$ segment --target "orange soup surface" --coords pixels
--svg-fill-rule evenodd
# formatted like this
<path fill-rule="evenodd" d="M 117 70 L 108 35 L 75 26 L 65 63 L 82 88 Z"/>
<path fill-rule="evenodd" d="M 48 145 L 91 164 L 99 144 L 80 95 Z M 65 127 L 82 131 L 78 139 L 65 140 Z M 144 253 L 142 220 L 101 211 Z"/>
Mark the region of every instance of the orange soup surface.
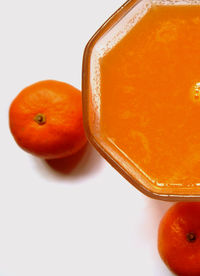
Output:
<path fill-rule="evenodd" d="M 121 154 L 127 156 L 146 174 L 155 182 L 164 184 L 175 184 L 188 185 L 200 183 L 200 6 L 154 6 L 123 39 L 100 60 L 101 80 L 101 130 L 110 146 L 120 149 Z"/>

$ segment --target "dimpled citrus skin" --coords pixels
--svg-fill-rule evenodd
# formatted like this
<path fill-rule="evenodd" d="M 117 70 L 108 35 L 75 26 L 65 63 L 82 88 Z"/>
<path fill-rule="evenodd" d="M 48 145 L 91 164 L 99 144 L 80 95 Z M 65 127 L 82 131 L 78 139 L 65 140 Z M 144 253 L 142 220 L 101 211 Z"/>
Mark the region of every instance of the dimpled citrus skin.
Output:
<path fill-rule="evenodd" d="M 80 150 L 86 143 L 86 138 L 84 132 L 82 114 L 82 101 L 81 92 L 72 86 L 63 82 L 52 80 L 44 80 L 31 85 L 22 90 L 13 101 L 10 107 L 9 114 L 9 122 L 11 132 L 19 146 L 26 151 L 30 153 L 45 159 L 52 159 L 65 157 L 73 154 Z M 38 114 L 43 114 L 45 121 L 43 124 L 39 124 L 35 119 Z"/>
<path fill-rule="evenodd" d="M 192 203 L 184 203 L 178 203 L 172 206 L 164 216 L 160 223 L 158 234 L 158 249 L 161 257 L 165 263 L 176 275 L 183 276 L 200 276 L 200 202 Z M 189 233 L 196 238 L 190 241 L 189 241 L 187 237 Z"/>

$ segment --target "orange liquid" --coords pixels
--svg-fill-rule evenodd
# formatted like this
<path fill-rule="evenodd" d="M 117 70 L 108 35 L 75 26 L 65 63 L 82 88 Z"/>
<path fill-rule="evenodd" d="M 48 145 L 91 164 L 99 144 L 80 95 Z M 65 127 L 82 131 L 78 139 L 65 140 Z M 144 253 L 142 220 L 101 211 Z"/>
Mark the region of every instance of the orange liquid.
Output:
<path fill-rule="evenodd" d="M 100 60 L 101 70 L 101 129 L 111 147 L 120 148 L 122 156 L 124 154 L 136 164 L 154 181 L 165 184 L 181 183 L 183 186 L 200 182 L 200 7 L 196 6 L 158 6 L 152 8 L 144 18 L 108 53 Z"/>

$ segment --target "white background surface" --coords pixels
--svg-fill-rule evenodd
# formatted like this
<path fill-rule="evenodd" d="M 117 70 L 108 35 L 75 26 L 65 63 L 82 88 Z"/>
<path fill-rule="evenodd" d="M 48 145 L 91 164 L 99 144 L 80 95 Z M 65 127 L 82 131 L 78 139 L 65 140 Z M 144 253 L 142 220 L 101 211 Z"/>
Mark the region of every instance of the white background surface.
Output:
<path fill-rule="evenodd" d="M 1 149 L 0 166 L 1 170 L 0 187 L 0 276 L 132 276 L 167 276 L 171 274 L 162 262 L 157 251 L 157 229 L 160 220 L 165 211 L 172 204 L 149 199 L 134 188 L 125 180 L 93 149 L 89 146 L 76 165 L 70 172 L 68 168 L 68 160 L 51 164 L 33 157 L 20 149 L 15 143 L 9 131 L 8 124 L 8 109 L 12 99 L 26 86 L 43 79 L 54 79 L 68 82 L 77 87 L 81 88 L 81 70 L 83 50 L 88 40 L 102 23 L 122 4 L 124 0 L 78 0 L 74 1 L 64 0 L 20 0 L 16 1 L 0 0 L 0 97 Z"/>

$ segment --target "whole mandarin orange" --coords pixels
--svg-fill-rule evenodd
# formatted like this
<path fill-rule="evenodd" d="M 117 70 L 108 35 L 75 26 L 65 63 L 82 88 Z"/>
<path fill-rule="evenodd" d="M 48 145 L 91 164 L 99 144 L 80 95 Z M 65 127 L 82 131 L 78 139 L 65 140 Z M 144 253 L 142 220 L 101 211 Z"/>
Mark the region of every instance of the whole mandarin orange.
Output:
<path fill-rule="evenodd" d="M 86 143 L 86 138 L 84 132 L 82 114 L 82 101 L 81 92 L 70 85 L 63 82 L 52 80 L 48 80 L 35 83 L 23 89 L 13 101 L 10 107 L 9 114 L 9 119 L 10 129 L 18 145 L 23 149 L 28 152 L 45 159 L 52 159 L 65 157 L 73 154 L 80 150 Z"/>
<path fill-rule="evenodd" d="M 198 202 L 194 203 L 187 202 L 183 203 L 178 203 L 172 206 L 167 212 L 164 216 L 160 223 L 158 234 L 158 249 L 161 257 L 165 263 L 176 275 L 183 276 L 200 276 L 200 203 Z"/>

